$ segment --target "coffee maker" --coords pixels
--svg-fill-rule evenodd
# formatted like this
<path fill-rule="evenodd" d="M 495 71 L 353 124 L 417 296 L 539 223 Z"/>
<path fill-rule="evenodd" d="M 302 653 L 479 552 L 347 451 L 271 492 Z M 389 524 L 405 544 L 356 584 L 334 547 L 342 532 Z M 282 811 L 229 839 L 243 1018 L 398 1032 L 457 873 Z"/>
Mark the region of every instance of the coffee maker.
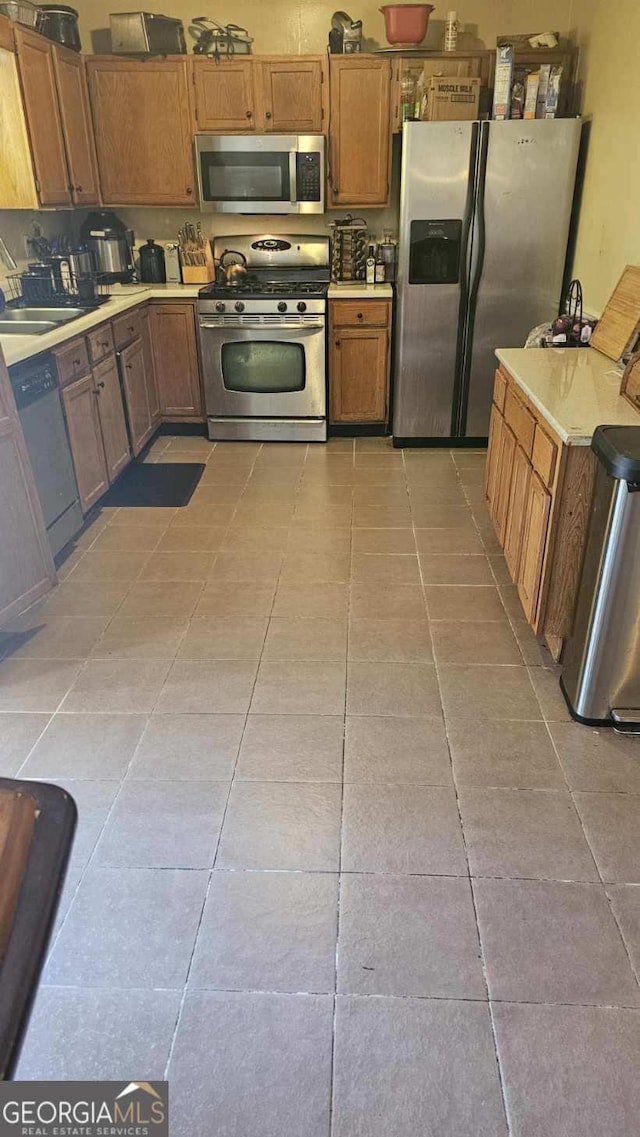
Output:
<path fill-rule="evenodd" d="M 80 233 L 82 242 L 92 253 L 99 281 L 103 283 L 130 283 L 134 277 L 133 250 L 134 235 L 112 211 L 94 211 L 89 214 L 81 227 Z"/>

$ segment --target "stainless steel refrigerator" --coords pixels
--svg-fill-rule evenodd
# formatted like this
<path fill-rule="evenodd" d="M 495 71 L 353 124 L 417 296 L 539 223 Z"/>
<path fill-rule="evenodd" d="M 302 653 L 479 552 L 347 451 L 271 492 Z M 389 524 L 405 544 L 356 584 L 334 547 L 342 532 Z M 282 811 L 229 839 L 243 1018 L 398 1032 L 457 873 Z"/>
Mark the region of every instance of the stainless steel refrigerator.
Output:
<path fill-rule="evenodd" d="M 522 347 L 531 328 L 556 316 L 561 295 L 581 129 L 580 119 L 519 121 L 406 123 L 403 128 L 399 250 L 394 370 L 393 436 L 395 444 L 481 439 L 487 436 L 495 367 L 495 347 Z"/>

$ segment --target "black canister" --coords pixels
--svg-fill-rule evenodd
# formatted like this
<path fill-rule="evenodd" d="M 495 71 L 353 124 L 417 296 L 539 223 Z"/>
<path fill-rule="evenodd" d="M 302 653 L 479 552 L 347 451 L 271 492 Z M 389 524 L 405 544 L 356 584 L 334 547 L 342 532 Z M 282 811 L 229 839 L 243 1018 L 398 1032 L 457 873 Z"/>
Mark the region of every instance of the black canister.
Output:
<path fill-rule="evenodd" d="M 139 248 L 140 270 L 140 280 L 145 283 L 166 283 L 166 271 L 164 250 L 151 239 L 147 239 L 147 244 Z"/>
<path fill-rule="evenodd" d="M 82 51 L 78 25 L 78 12 L 70 6 L 50 4 L 38 6 L 37 30 L 43 35 L 53 41 L 78 52 Z"/>

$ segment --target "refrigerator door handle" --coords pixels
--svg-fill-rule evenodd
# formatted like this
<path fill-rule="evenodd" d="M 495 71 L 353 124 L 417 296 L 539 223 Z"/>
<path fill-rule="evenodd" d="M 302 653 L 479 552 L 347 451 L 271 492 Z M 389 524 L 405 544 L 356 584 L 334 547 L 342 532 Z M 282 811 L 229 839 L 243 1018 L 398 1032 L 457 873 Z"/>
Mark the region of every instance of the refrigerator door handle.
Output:
<path fill-rule="evenodd" d="M 486 245 L 485 191 L 490 123 L 483 122 L 480 127 L 474 207 L 474 235 L 472 243 L 468 300 L 464 321 L 463 354 L 460 372 L 460 382 L 459 413 L 457 425 L 457 433 L 462 436 L 466 433 L 466 425 L 472 353 L 471 349 L 473 344 L 477 301 L 484 265 Z"/>
<path fill-rule="evenodd" d="M 459 435 L 460 410 L 463 387 L 464 364 L 466 353 L 466 331 L 470 294 L 471 266 L 473 251 L 473 243 L 469 241 L 472 234 L 477 188 L 478 144 L 481 124 L 475 121 L 472 125 L 467 193 L 462 226 L 460 260 L 460 293 L 456 350 L 455 377 L 453 393 L 451 424 L 451 437 Z"/>

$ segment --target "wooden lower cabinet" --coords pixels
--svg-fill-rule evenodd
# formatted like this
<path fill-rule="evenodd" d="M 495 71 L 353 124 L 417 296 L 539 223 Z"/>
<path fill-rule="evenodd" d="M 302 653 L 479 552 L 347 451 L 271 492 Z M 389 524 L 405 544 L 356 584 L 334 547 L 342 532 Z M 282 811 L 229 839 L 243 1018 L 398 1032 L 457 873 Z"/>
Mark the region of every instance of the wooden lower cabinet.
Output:
<path fill-rule="evenodd" d="M 113 481 L 129 462 L 131 455 L 117 365 L 115 357 L 111 357 L 93 368 L 94 388 L 96 392 L 98 413 L 102 436 L 109 480 Z"/>
<path fill-rule="evenodd" d="M 172 418 L 199 418 L 202 414 L 202 403 L 196 342 L 195 305 L 191 302 L 166 303 L 161 301 L 150 305 L 150 334 L 161 415 Z"/>
<path fill-rule="evenodd" d="M 336 425 L 359 424 L 385 424 L 388 417 L 390 366 L 390 335 L 391 305 L 388 301 L 364 299 L 360 301 L 346 300 L 331 300 L 329 307 L 330 330 L 329 341 L 329 422 Z"/>
<path fill-rule="evenodd" d="M 0 626 L 51 589 L 55 583 L 56 575 L 18 414 L 15 404 L 9 376 L 0 350 Z"/>
<path fill-rule="evenodd" d="M 522 448 L 516 447 L 514 452 L 510 492 L 505 529 L 504 548 L 505 558 L 513 580 L 519 580 L 520 561 L 523 542 L 523 533 L 525 522 L 525 511 L 527 507 L 530 489 L 530 481 L 532 469 L 525 453 Z"/>
<path fill-rule="evenodd" d="M 548 533 L 548 526 L 551 504 L 551 495 L 534 471 L 531 476 L 526 501 L 526 510 L 523 523 L 522 544 L 517 580 L 518 590 L 527 619 L 531 624 L 535 621 L 542 579 L 542 572 Z"/>
<path fill-rule="evenodd" d="M 156 429 L 161 417 L 161 411 L 155 372 L 155 368 L 151 343 L 149 316 L 149 309 L 147 305 L 140 311 L 140 325 L 147 399 L 152 430 Z"/>
<path fill-rule="evenodd" d="M 596 461 L 589 448 L 564 445 L 511 377 L 502 369 L 497 373 L 491 417 L 485 484 L 487 505 L 513 581 L 517 588 L 525 617 L 537 635 L 545 636 L 557 658 L 563 641 L 571 632 L 589 516 Z"/>
<path fill-rule="evenodd" d="M 61 393 L 82 509 L 86 513 L 92 505 L 96 503 L 109 487 L 109 479 L 93 377 L 88 375 L 63 388 Z"/>
<path fill-rule="evenodd" d="M 134 456 L 139 454 L 149 439 L 154 429 L 149 408 L 143 346 L 142 338 L 139 338 L 120 352 L 120 363 L 124 396 L 126 404 L 131 444 Z"/>

